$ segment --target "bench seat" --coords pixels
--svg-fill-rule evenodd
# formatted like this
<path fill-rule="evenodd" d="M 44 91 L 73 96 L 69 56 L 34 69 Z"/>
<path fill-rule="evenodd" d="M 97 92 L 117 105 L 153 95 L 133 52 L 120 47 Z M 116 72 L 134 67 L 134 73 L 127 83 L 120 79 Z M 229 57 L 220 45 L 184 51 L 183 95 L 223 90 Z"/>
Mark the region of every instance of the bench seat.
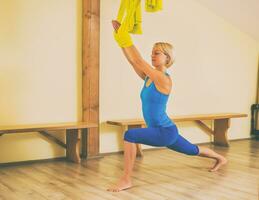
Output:
<path fill-rule="evenodd" d="M 65 122 L 67 123 L 39 124 L 32 124 L 16 125 L 0 126 L 0 136 L 3 136 L 5 134 L 24 133 L 29 132 L 37 132 L 50 140 L 54 141 L 57 144 L 66 149 L 66 157 L 67 159 L 76 163 L 80 163 L 81 159 L 80 154 L 80 139 L 82 142 L 82 157 L 85 158 L 87 157 L 87 137 L 88 129 L 93 128 L 97 128 L 98 124 L 94 123 L 82 122 Z M 49 131 L 57 131 L 59 130 L 65 130 L 66 132 L 66 144 L 65 144 L 49 133 Z"/>

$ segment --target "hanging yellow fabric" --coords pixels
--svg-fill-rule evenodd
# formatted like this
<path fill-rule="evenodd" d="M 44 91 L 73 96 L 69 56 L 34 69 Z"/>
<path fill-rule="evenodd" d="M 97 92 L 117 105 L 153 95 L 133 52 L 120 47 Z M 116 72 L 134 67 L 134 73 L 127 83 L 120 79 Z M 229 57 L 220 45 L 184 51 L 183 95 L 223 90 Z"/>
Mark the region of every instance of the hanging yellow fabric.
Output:
<path fill-rule="evenodd" d="M 117 16 L 117 20 L 121 25 L 118 31 L 119 32 L 114 32 L 115 41 L 116 40 L 120 47 L 128 47 L 132 45 L 133 45 L 131 38 L 129 34 L 129 33 L 138 34 L 142 34 L 142 21 L 141 4 L 141 0 L 121 0 L 119 11 Z M 149 12 L 155 12 L 162 9 L 162 0 L 146 0 L 146 11 Z"/>
<path fill-rule="evenodd" d="M 117 17 L 117 21 L 121 23 L 125 19 L 123 18 L 128 18 L 130 15 L 130 19 L 128 21 L 127 28 L 128 26 L 128 31 L 133 34 L 142 34 L 142 17 L 141 4 L 141 0 L 121 0 L 120 6 Z M 162 10 L 162 0 L 146 0 L 145 3 L 145 10 L 148 12 L 155 12 L 161 10 Z M 133 9 L 135 11 L 132 13 Z"/>
<path fill-rule="evenodd" d="M 117 19 L 121 24 L 121 25 L 117 32 L 114 32 L 114 35 L 115 39 L 119 45 L 121 47 L 125 48 L 133 45 L 132 39 L 131 38 L 129 32 L 139 33 L 140 29 L 137 28 L 139 28 L 141 24 L 136 24 L 135 21 L 137 16 L 136 14 L 136 10 L 140 8 L 137 7 L 140 7 L 140 0 L 122 0 Z M 126 16 L 124 13 L 126 9 Z"/>
<path fill-rule="evenodd" d="M 130 34 L 127 32 L 123 32 L 120 30 L 118 30 L 117 34 L 115 31 L 114 33 L 114 37 L 119 46 L 123 48 L 129 47 L 133 45 L 133 44 Z"/>
<path fill-rule="evenodd" d="M 155 12 L 161 10 L 162 10 L 162 0 L 146 0 L 145 5 L 145 10 L 148 12 Z"/>
<path fill-rule="evenodd" d="M 135 34 L 142 34 L 142 27 L 141 25 L 142 21 L 141 4 L 140 0 L 121 0 L 121 2 L 119 10 L 117 17 L 117 21 L 121 23 L 122 25 L 123 20 L 126 21 L 127 21 L 127 26 L 128 32 Z"/>

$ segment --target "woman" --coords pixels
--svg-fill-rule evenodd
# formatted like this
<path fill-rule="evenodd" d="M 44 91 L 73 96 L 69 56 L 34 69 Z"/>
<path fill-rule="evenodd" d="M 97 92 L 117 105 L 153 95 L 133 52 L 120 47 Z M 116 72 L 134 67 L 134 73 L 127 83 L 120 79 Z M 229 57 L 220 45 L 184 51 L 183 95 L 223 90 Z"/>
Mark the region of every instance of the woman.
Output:
<path fill-rule="evenodd" d="M 124 173 L 121 178 L 115 186 L 108 189 L 108 191 L 117 192 L 132 187 L 131 177 L 136 155 L 136 147 L 135 143 L 139 143 L 148 145 L 161 147 L 164 146 L 175 151 L 190 155 L 200 156 L 215 159 L 216 161 L 214 165 L 209 171 L 213 172 L 218 170 L 223 165 L 227 163 L 227 160 L 221 155 L 208 148 L 199 146 L 192 144 L 181 136 L 178 131 L 177 127 L 171 119 L 166 115 L 166 105 L 172 86 L 172 81 L 169 75 L 166 71 L 174 62 L 172 52 L 173 48 L 171 44 L 159 42 L 154 45 L 152 52 L 152 67 L 146 62 L 142 58 L 135 46 L 131 43 L 128 47 L 122 48 L 123 52 L 127 59 L 141 79 L 145 80 L 141 93 L 142 109 L 144 119 L 147 125 L 147 128 L 137 128 L 126 131 L 124 137 Z M 113 20 L 112 24 L 116 34 L 121 24 L 117 21 Z"/>

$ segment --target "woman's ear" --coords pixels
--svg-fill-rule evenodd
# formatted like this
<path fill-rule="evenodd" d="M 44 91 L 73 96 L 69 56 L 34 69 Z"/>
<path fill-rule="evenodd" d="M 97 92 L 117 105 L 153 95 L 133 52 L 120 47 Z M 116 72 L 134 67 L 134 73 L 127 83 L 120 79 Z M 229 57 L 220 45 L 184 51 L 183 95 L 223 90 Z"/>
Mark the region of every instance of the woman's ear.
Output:
<path fill-rule="evenodd" d="M 167 54 L 166 56 L 166 63 L 167 65 L 170 61 L 170 58 Z"/>

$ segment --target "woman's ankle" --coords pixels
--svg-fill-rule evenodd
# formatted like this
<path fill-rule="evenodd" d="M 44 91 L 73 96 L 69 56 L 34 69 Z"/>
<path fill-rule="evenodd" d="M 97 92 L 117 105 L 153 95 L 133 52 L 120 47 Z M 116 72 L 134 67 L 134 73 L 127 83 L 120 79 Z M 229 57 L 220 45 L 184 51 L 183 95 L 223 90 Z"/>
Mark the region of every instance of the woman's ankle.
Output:
<path fill-rule="evenodd" d="M 131 179 L 131 175 L 127 173 L 124 173 L 122 177 L 121 178 L 127 181 L 130 181 Z"/>

